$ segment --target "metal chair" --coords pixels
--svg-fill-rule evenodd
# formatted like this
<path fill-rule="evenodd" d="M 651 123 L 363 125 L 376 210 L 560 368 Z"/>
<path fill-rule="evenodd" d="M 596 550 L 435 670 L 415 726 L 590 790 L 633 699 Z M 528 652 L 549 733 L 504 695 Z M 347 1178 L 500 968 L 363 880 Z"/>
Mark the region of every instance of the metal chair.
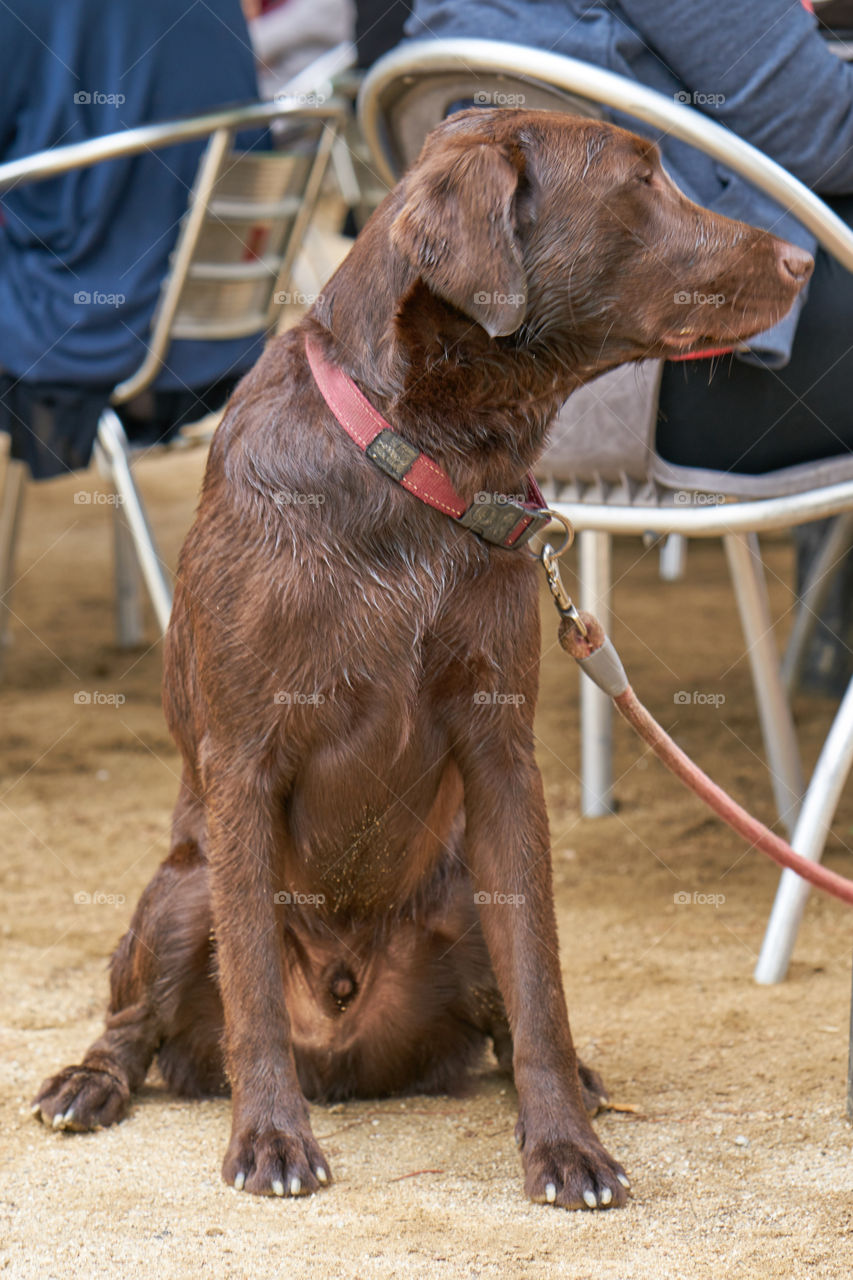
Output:
<path fill-rule="evenodd" d="M 116 386 L 98 424 L 96 453 L 120 500 L 115 506 L 116 610 L 119 643 L 127 647 L 141 640 L 142 622 L 137 583 L 141 573 L 160 629 L 166 630 L 173 596 L 133 475 L 127 438 L 114 406 L 126 404 L 152 385 L 166 362 L 171 343 L 182 338 L 214 342 L 272 330 L 284 304 L 293 266 L 311 219 L 326 169 L 345 117 L 345 108 L 334 100 L 305 107 L 283 97 L 278 102 L 253 104 L 179 121 L 144 126 L 44 152 L 0 166 L 0 190 L 109 160 L 209 135 L 152 321 L 144 359 L 134 374 Z M 0 516 L 0 645 L 6 638 L 16 539 L 22 510 L 26 469 L 23 463 L 8 460 Z M 275 123 L 279 145 L 275 151 L 244 152 L 234 149 L 235 134 Z"/>
<path fill-rule="evenodd" d="M 853 510 L 853 456 L 760 477 L 739 477 L 672 467 L 654 453 L 654 412 L 659 365 L 649 362 L 619 369 L 574 393 L 561 416 L 556 441 L 541 460 L 541 480 L 550 504 L 578 529 L 580 602 L 610 626 L 610 547 L 612 534 L 716 536 L 724 540 L 751 664 L 760 717 L 779 815 L 792 830 L 795 849 L 818 860 L 853 755 L 853 692 L 845 697 L 805 797 L 795 733 L 775 647 L 757 534 Z M 382 59 L 366 76 L 358 103 L 362 128 L 380 174 L 391 184 L 416 156 L 426 133 L 458 102 L 509 103 L 519 92 L 526 108 L 547 108 L 598 117 L 611 107 L 700 148 L 738 172 L 790 209 L 848 269 L 853 269 L 853 234 L 821 200 L 769 158 L 707 117 L 652 90 L 597 67 L 545 51 L 497 41 L 448 39 L 407 44 Z M 581 683 L 582 753 L 582 810 L 587 817 L 611 811 L 611 704 L 589 681 Z M 779 981 L 786 971 L 808 885 L 788 871 L 783 876 L 755 977 L 761 982 Z M 716 494 L 721 501 L 701 501 Z"/>

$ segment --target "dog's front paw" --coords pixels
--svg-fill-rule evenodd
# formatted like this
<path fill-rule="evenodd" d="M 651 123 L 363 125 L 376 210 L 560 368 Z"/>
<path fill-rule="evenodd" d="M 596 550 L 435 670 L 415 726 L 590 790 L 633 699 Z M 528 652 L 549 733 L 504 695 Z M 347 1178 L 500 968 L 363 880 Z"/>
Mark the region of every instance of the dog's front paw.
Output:
<path fill-rule="evenodd" d="M 592 1142 L 574 1143 L 569 1140 L 524 1143 L 525 1191 L 534 1202 L 552 1204 L 569 1209 L 590 1209 L 618 1207 L 626 1203 L 629 1182 L 624 1170 L 592 1136 Z"/>
<path fill-rule="evenodd" d="M 44 1082 L 32 1105 L 33 1114 L 45 1124 L 67 1131 L 85 1131 L 114 1124 L 123 1118 L 127 1111 L 130 1099 L 130 1090 L 123 1080 L 107 1071 L 80 1066 L 70 1066 Z"/>
<path fill-rule="evenodd" d="M 293 1196 L 308 1194 L 331 1182 L 328 1163 L 309 1130 L 286 1132 L 270 1126 L 233 1132 L 223 1165 L 223 1179 L 237 1189 L 262 1195 Z"/>

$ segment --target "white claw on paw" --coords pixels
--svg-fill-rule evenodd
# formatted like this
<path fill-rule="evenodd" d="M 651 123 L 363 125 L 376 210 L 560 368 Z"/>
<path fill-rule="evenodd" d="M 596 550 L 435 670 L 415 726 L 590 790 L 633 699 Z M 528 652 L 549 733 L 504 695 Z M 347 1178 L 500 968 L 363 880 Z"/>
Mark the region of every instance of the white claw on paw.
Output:
<path fill-rule="evenodd" d="M 242 1191 L 244 1187 L 246 1179 L 245 1172 L 237 1172 L 234 1182 L 234 1188 L 238 1191 Z"/>
<path fill-rule="evenodd" d="M 598 1202 L 595 1194 L 592 1190 L 588 1189 L 584 1191 L 583 1196 L 584 1203 L 591 1209 L 598 1207 Z"/>
<path fill-rule="evenodd" d="M 600 1197 L 600 1202 L 602 1206 L 606 1206 L 610 1204 L 612 1200 L 612 1192 L 609 1187 L 605 1187 L 602 1191 Z"/>
<path fill-rule="evenodd" d="M 33 1103 L 30 1109 L 31 1114 L 37 1119 L 41 1119 L 41 1106 L 37 1103 Z"/>
<path fill-rule="evenodd" d="M 292 1177 L 290 1184 L 290 1192 L 291 1196 L 297 1196 L 300 1194 L 302 1186 L 301 1179 L 298 1177 Z"/>
<path fill-rule="evenodd" d="M 55 1129 L 59 1129 L 63 1127 L 64 1121 L 64 1117 L 63 1113 L 58 1113 L 53 1117 L 52 1127 Z"/>
<path fill-rule="evenodd" d="M 622 1186 L 626 1189 L 630 1189 L 630 1183 L 628 1179 L 625 1175 L 621 1173 L 617 1175 L 618 1180 Z"/>
<path fill-rule="evenodd" d="M 74 1116 L 73 1108 L 69 1108 L 66 1112 L 63 1117 L 63 1126 L 67 1126 L 71 1124 L 73 1120 Z"/>
<path fill-rule="evenodd" d="M 275 1195 L 280 1197 L 284 1195 L 284 1185 L 282 1181 L 278 1180 L 274 1180 L 272 1183 L 272 1190 Z"/>
<path fill-rule="evenodd" d="M 522 1145 L 523 1137 L 521 1133 L 515 1131 L 514 1137 L 514 1141 L 516 1146 L 520 1149 Z"/>
<path fill-rule="evenodd" d="M 319 1166 L 314 1170 L 318 1181 L 322 1184 L 328 1183 L 328 1174 L 325 1168 Z"/>
<path fill-rule="evenodd" d="M 556 1188 L 555 1184 L 550 1182 L 546 1184 L 545 1193 L 547 1203 L 554 1203 L 556 1199 Z"/>

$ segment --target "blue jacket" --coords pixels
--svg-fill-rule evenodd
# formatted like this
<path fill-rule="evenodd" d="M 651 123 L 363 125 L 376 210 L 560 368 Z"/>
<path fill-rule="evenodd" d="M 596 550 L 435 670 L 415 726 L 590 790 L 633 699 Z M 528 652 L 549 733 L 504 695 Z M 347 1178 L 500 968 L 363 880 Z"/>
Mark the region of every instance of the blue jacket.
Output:
<path fill-rule="evenodd" d="M 145 353 L 144 340 L 204 145 L 202 141 L 109 162 L 42 182 L 21 185 L 0 197 L 0 368 L 28 380 L 110 387 L 137 369 Z M 12 160 L 51 146 L 79 141 L 128 127 L 208 111 L 224 104 L 257 100 L 254 61 L 239 0 L 205 0 L 204 4 L 184 5 L 166 0 L 8 0 L 0 6 L 0 159 Z M 173 343 L 159 387 L 200 387 L 251 365 L 259 346 L 257 337 L 222 343 Z"/>
<path fill-rule="evenodd" d="M 853 194 L 853 68 L 830 52 L 817 31 L 816 20 L 797 0 L 721 0 L 703 5 L 692 0 L 504 0 L 415 0 L 407 32 L 412 37 L 480 37 L 531 44 L 601 66 L 698 108 L 765 152 L 820 195 Z M 778 204 L 713 159 L 620 113 L 611 113 L 614 122 L 659 140 L 667 169 L 692 199 L 719 213 L 757 225 L 814 252 L 815 238 Z M 756 355 L 779 367 L 790 355 L 800 305 L 773 330 L 750 343 Z"/>

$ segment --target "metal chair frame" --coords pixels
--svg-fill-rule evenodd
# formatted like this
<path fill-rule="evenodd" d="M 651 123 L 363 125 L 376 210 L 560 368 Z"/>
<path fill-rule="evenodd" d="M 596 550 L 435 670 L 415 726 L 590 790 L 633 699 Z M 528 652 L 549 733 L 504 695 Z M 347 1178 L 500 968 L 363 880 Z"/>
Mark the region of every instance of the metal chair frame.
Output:
<path fill-rule="evenodd" d="M 120 499 L 115 508 L 116 613 L 119 644 L 127 647 L 138 643 L 142 634 L 142 615 L 136 586 L 141 575 L 162 633 L 168 624 L 172 599 L 171 583 L 157 548 L 132 471 L 130 450 L 122 424 L 113 406 L 124 404 L 151 386 L 164 365 L 171 342 L 178 338 L 227 339 L 273 329 L 282 304 L 277 300 L 289 279 L 317 200 L 328 164 L 346 117 L 346 105 L 336 100 L 305 106 L 284 98 L 277 102 L 252 104 L 176 121 L 144 126 L 45 151 L 0 166 L 0 191 L 114 159 L 208 137 L 151 325 L 145 357 L 136 372 L 116 386 L 98 424 L 96 455 Z M 217 195 L 217 185 L 244 154 L 231 151 L 235 134 L 272 124 L 316 126 L 320 138 L 308 161 L 305 184 L 298 196 L 288 195 L 279 201 L 230 200 Z M 284 228 L 282 252 L 265 261 L 234 264 L 198 263 L 197 255 L 204 227 L 217 218 L 279 221 Z M 258 280 L 267 296 L 263 308 L 220 323 L 180 316 L 181 303 L 195 278 L 224 283 Z M 21 518 L 26 479 L 25 464 L 8 459 L 0 515 L 0 645 L 6 643 L 15 546 Z M 281 164 L 282 152 L 247 153 L 258 163 Z"/>
<path fill-rule="evenodd" d="M 792 494 L 710 505 L 675 505 L 673 495 L 649 487 L 607 492 L 605 485 L 545 490 L 552 506 L 578 529 L 580 604 L 597 612 L 606 628 L 610 612 L 610 545 L 612 534 L 654 534 L 723 538 L 736 590 L 779 813 L 793 829 L 793 846 L 807 857 L 819 860 L 838 798 L 853 760 L 853 687 L 844 698 L 805 795 L 794 728 L 774 641 L 757 534 L 853 510 L 853 478 Z M 696 110 L 606 70 L 564 56 L 516 44 L 478 39 L 445 39 L 407 44 L 380 60 L 364 79 L 358 104 L 362 129 L 381 175 L 391 185 L 417 152 L 411 126 L 412 104 L 438 86 L 435 103 L 473 96 L 475 90 L 524 88 L 525 104 L 600 116 L 602 107 L 618 110 L 694 146 L 738 172 L 790 210 L 848 270 L 853 270 L 853 233 L 814 193 L 751 145 Z M 581 681 L 582 809 L 587 816 L 610 812 L 611 772 L 610 758 L 611 710 L 609 700 L 588 681 Z M 786 972 L 809 885 L 791 872 L 784 872 L 755 974 L 760 983 L 780 981 Z M 824 575 L 815 572 L 812 606 Z M 442 119 L 438 110 L 430 124 Z"/>

